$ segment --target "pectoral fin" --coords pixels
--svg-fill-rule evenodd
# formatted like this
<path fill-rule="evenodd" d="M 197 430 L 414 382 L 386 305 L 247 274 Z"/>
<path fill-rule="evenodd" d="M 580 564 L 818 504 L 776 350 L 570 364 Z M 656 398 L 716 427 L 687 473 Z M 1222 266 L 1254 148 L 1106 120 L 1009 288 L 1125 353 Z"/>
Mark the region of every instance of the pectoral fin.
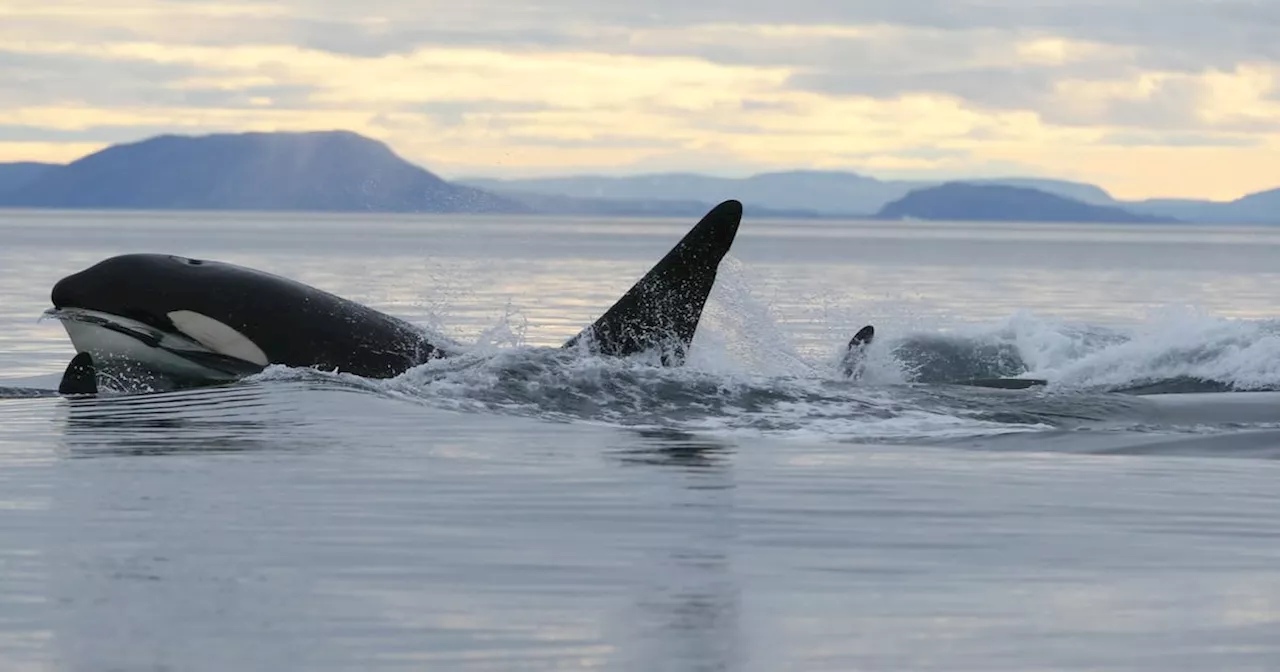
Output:
<path fill-rule="evenodd" d="M 74 357 L 68 365 L 65 371 L 58 390 L 59 394 L 70 396 L 98 395 L 97 374 L 91 354 L 83 351 Z"/>

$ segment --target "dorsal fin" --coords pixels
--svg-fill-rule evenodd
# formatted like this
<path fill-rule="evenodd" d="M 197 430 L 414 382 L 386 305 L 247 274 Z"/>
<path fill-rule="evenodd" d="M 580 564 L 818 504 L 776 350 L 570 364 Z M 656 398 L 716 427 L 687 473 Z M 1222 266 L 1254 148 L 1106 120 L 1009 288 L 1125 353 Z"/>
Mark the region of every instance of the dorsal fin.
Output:
<path fill-rule="evenodd" d="M 615 356 L 625 356 L 653 349 L 660 350 L 665 366 L 682 363 L 696 330 L 707 298 L 714 284 L 719 264 L 731 247 L 740 223 L 743 210 L 740 201 L 728 200 L 716 206 L 641 279 L 593 324 L 568 341 L 564 347 L 572 347 L 581 342 L 593 352 Z"/>

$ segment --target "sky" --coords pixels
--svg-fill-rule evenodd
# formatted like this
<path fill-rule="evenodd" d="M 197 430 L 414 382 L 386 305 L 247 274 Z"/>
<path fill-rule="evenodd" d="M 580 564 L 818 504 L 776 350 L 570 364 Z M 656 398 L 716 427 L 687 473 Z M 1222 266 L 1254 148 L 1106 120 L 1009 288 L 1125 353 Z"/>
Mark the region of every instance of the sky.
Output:
<path fill-rule="evenodd" d="M 174 0 L 0 0 L 0 160 L 70 161 L 109 145 L 169 133 L 346 129 L 382 140 L 403 157 L 442 175 L 506 177 L 691 171 L 730 176 L 791 169 L 851 170 L 882 178 L 1044 176 L 1093 182 L 1121 198 L 1175 197 L 1228 199 L 1280 185 L 1280 0 L 639 0 L 453 0 L 280 0 L 273 2 Z"/>

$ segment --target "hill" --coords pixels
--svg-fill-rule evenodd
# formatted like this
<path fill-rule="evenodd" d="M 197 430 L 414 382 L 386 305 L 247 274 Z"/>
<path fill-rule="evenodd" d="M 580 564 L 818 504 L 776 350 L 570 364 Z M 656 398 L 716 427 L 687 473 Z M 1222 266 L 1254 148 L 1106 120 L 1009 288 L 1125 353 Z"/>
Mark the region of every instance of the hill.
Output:
<path fill-rule="evenodd" d="M 1143 223 L 1177 221 L 1170 218 L 1133 213 L 1120 208 L 1095 205 L 1025 187 L 955 182 L 914 191 L 884 207 L 876 217 L 884 219 L 902 219 L 907 218 L 933 220 L 978 221 Z"/>
<path fill-rule="evenodd" d="M 923 190 L 954 184 L 925 181 L 883 180 L 846 171 L 802 170 L 766 173 L 738 179 L 687 173 L 670 173 L 617 177 L 587 175 L 515 180 L 473 179 L 450 182 L 406 161 L 381 142 L 343 131 L 304 133 L 251 133 L 198 136 L 163 136 L 108 148 L 67 165 L 28 163 L 0 164 L 0 207 L 250 210 L 355 212 L 473 212 L 595 216 L 692 216 L 727 198 L 745 200 L 750 214 L 766 217 L 866 217 Z M 1040 201 L 1023 209 L 1027 216 L 1012 215 L 1021 207 L 1009 192 L 997 198 L 989 193 L 978 201 L 996 199 L 999 205 L 952 201 L 972 219 L 990 205 L 999 216 L 1034 220 L 1046 216 L 1093 221 L 1189 221 L 1205 223 L 1280 223 L 1280 189 L 1256 193 L 1230 202 L 1178 199 L 1119 201 L 1093 184 L 1053 179 L 1009 177 L 963 180 L 968 185 L 1027 189 L 1070 201 Z M 925 207 L 919 196 L 907 203 L 912 207 Z M 1080 205 L 1099 206 L 1102 210 L 1079 209 Z"/>
<path fill-rule="evenodd" d="M 1215 201 L 1184 199 L 1153 199 L 1124 203 L 1126 208 L 1136 212 L 1172 217 L 1187 221 L 1207 223 L 1274 224 L 1280 224 L 1280 188 L 1247 195 L 1233 201 Z"/>
<path fill-rule="evenodd" d="M 50 168 L 8 193 L 0 194 L 0 205 L 22 207 L 365 212 L 480 212 L 513 213 L 528 212 L 528 208 L 512 200 L 469 187 L 453 185 L 395 155 L 385 144 L 345 131 L 326 132 L 217 134 L 197 137 L 166 135 L 130 144 L 115 145 L 64 166 Z"/>
<path fill-rule="evenodd" d="M 501 191 L 501 195 L 516 201 L 541 214 L 577 216 L 656 217 L 692 217 L 699 218 L 715 205 L 704 201 L 683 200 L 571 197 L 527 192 Z M 785 210 L 761 207 L 748 202 L 743 204 L 747 216 L 796 219 L 810 219 L 823 217 L 818 213 L 806 210 Z"/>
<path fill-rule="evenodd" d="M 939 181 L 885 181 L 851 172 L 798 170 L 760 174 L 745 178 L 725 178 L 685 173 L 671 173 L 618 177 L 584 175 L 576 176 L 509 180 L 465 178 L 458 182 L 500 193 L 527 193 L 591 199 L 648 200 L 677 200 L 712 203 L 731 198 L 749 198 L 758 206 L 777 210 L 814 212 L 827 216 L 865 216 L 917 189 L 940 185 Z M 1030 187 L 1095 204 L 1113 204 L 1114 200 L 1102 189 L 1094 185 L 1068 181 L 1030 178 L 971 180 L 976 183 L 1005 184 Z"/>
<path fill-rule="evenodd" d="M 57 164 L 29 162 L 20 162 L 16 163 L 0 163 L 0 194 L 10 193 L 26 185 L 50 170 L 61 167 Z"/>
<path fill-rule="evenodd" d="M 1093 184 L 1063 180 L 1057 180 L 1038 178 L 993 178 L 991 179 L 970 179 L 958 180 L 969 184 L 990 185 L 1028 188 L 1094 205 L 1121 205 L 1107 191 Z M 941 186 L 936 184 L 928 186 Z"/>
<path fill-rule="evenodd" d="M 1227 204 L 1228 213 L 1235 221 L 1254 222 L 1274 222 L 1280 219 L 1280 188 L 1251 194 Z"/>

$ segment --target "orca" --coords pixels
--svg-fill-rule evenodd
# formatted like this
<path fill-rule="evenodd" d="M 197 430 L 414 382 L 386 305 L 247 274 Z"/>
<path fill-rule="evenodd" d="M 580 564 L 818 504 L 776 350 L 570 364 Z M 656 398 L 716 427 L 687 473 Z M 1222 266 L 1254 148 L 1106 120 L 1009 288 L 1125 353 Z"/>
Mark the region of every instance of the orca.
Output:
<path fill-rule="evenodd" d="M 62 321 L 76 352 L 90 355 L 89 367 L 123 365 L 183 387 L 234 381 L 274 365 L 342 372 L 369 378 L 390 378 L 434 359 L 462 353 L 462 345 L 429 333 L 405 321 L 306 284 L 258 270 L 227 263 L 166 254 L 138 253 L 111 257 L 57 282 L 50 293 L 53 307 L 44 314 Z M 661 352 L 663 365 L 680 365 L 695 332 L 720 263 L 734 242 L 743 211 L 741 203 L 732 199 L 715 206 L 656 265 L 595 322 L 562 346 L 600 355 L 627 356 L 653 349 Z M 73 377 L 72 389 L 85 389 L 82 379 Z"/>
<path fill-rule="evenodd" d="M 846 347 L 846 351 L 841 362 L 841 369 L 846 377 L 855 379 L 860 376 L 866 348 L 873 342 L 875 335 L 874 325 L 866 325 L 853 336 Z M 1041 379 L 1006 378 L 976 378 L 962 380 L 948 381 L 947 384 L 971 387 L 979 387 L 995 389 L 1018 390 L 1047 386 L 1047 380 Z"/>
<path fill-rule="evenodd" d="M 1109 389 L 1110 393 L 1140 396 L 1213 393 L 1268 392 L 1277 391 L 1272 389 L 1254 390 L 1236 389 L 1232 384 L 1190 377 L 1177 377 L 1166 379 L 1135 383 L 1129 386 Z M 932 384 L 1004 390 L 1023 390 L 1048 387 L 1049 381 L 1043 378 L 979 377 L 937 381 Z M 840 366 L 845 377 L 856 379 L 861 375 L 866 348 L 874 341 L 875 328 L 868 324 L 858 331 L 847 344 Z"/>

